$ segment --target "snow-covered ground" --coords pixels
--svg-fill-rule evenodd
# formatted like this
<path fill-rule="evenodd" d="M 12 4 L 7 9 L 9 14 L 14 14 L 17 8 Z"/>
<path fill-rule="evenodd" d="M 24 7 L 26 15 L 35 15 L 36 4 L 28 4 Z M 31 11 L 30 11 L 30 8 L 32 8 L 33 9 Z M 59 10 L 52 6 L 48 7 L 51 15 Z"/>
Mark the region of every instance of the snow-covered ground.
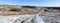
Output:
<path fill-rule="evenodd" d="M 41 14 L 40 16 L 43 20 L 45 23 L 60 23 L 60 16 L 58 15 L 53 14 L 51 13 L 47 13 L 47 14 L 43 16 Z"/>
<path fill-rule="evenodd" d="M 0 23 L 17 23 L 15 22 L 20 23 L 23 21 L 26 21 L 23 23 L 27 23 L 27 20 L 29 23 L 30 19 L 31 21 L 34 15 L 12 15 L 10 16 L 0 16 Z"/>
<path fill-rule="evenodd" d="M 60 16 L 55 16 L 57 15 L 53 14 L 47 13 L 49 14 L 43 15 L 45 16 L 33 14 L 23 15 L 17 15 L 5 16 L 0 16 L 0 23 L 21 23 L 23 21 L 25 23 L 31 23 L 31 20 L 34 19 L 34 22 L 32 23 L 60 23 Z"/>

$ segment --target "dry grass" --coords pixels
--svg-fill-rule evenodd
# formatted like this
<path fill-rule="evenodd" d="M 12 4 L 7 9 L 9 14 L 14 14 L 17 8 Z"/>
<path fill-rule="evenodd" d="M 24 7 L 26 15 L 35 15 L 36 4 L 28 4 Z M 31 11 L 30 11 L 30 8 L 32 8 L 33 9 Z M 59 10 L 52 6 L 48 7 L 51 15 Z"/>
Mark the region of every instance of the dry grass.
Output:
<path fill-rule="evenodd" d="M 30 8 L 25 8 L 20 6 L 8 5 L 0 5 L 0 7 L 4 7 L 2 8 L 0 8 L 0 11 L 4 12 L 4 15 L 17 15 L 15 14 L 19 15 L 20 13 L 20 15 L 27 14 L 34 14 L 38 12 L 39 10 L 34 9 Z M 44 15 L 44 14 L 48 13 L 52 13 L 55 14 L 60 15 L 60 11 L 54 11 L 46 12 L 43 10 L 45 12 L 42 12 L 42 9 L 39 13 Z M 1 9 L 2 9 L 2 10 L 1 11 Z"/>

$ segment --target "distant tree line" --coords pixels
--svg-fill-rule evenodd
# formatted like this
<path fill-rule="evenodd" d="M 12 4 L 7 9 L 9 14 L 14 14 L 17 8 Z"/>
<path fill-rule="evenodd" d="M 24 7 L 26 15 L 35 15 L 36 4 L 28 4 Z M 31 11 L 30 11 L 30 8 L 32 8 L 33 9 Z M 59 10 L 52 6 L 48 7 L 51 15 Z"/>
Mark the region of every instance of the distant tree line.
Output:
<path fill-rule="evenodd" d="M 36 6 L 23 6 L 21 7 L 28 8 L 36 8 Z"/>
<path fill-rule="evenodd" d="M 60 10 L 60 7 L 44 7 L 48 9 L 53 9 Z"/>

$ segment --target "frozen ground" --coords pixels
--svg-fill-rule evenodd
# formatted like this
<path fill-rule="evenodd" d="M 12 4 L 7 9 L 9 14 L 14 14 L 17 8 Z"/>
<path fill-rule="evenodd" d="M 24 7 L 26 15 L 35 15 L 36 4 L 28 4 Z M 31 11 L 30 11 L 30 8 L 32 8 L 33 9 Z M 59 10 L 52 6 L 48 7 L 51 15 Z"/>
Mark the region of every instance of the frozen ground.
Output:
<path fill-rule="evenodd" d="M 24 21 L 24 23 L 26 23 L 30 22 L 30 19 L 31 21 L 34 15 L 13 15 L 11 16 L 0 16 L 0 23 L 20 23 Z"/>
<path fill-rule="evenodd" d="M 49 13 L 45 15 L 40 15 L 38 16 L 38 15 L 35 15 L 35 17 L 34 17 L 34 14 L 31 15 L 17 15 L 15 16 L 13 15 L 13 16 L 9 16 L 7 17 L 7 16 L 0 16 L 0 23 L 10 23 L 10 22 L 15 22 L 15 19 L 17 23 L 19 23 L 19 21 L 24 19 L 29 19 L 29 23 L 31 23 L 30 21 L 31 21 L 30 19 L 31 19 L 31 18 L 34 19 L 34 22 L 33 23 L 60 23 L 60 16 L 59 15 L 51 14 Z M 25 20 L 25 23 L 26 23 L 27 20 Z M 34 18 L 31 17 L 34 17 Z M 33 16 L 32 15 L 33 15 Z"/>
<path fill-rule="evenodd" d="M 43 15 L 45 16 L 40 15 L 40 16 L 43 20 L 45 23 L 60 23 L 60 16 L 59 15 L 51 14 L 47 13 L 49 14 Z"/>

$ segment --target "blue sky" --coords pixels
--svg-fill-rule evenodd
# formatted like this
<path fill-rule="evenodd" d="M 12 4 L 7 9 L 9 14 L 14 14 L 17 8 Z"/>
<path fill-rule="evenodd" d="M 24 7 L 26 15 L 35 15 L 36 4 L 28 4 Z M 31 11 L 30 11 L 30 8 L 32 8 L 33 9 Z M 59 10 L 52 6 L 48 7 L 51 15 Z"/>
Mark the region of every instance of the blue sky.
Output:
<path fill-rule="evenodd" d="M 40 0 L 0 0 L 0 4 L 11 4 L 16 5 L 14 4 L 19 5 L 39 5 L 40 3 L 39 4 Z"/>
<path fill-rule="evenodd" d="M 60 0 L 0 0 L 0 4 L 7 4 L 18 5 L 31 5 L 42 6 L 60 6 Z"/>
<path fill-rule="evenodd" d="M 40 6 L 60 6 L 60 0 L 41 0 L 42 3 L 40 3 Z"/>

